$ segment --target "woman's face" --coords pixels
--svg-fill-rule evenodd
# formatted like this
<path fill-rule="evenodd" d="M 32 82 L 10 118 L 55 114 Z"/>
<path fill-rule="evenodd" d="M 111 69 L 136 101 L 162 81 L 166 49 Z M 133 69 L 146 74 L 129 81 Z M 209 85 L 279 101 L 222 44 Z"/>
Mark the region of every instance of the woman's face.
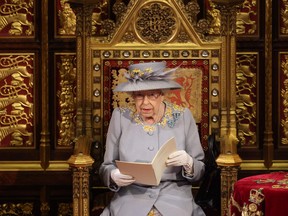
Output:
<path fill-rule="evenodd" d="M 160 109 L 164 98 L 163 92 L 160 90 L 149 90 L 147 91 L 141 91 L 133 92 L 132 96 L 135 102 L 136 109 L 138 114 L 145 120 L 146 119 L 153 118 L 155 121 L 160 113 Z"/>

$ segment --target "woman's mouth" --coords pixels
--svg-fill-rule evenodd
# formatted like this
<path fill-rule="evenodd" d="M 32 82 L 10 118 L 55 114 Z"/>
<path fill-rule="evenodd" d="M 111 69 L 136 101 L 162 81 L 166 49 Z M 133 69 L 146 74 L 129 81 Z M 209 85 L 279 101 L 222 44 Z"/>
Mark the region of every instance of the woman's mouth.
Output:
<path fill-rule="evenodd" d="M 142 108 L 142 110 L 141 108 L 142 112 L 146 113 L 151 111 L 151 109 L 147 108 Z"/>

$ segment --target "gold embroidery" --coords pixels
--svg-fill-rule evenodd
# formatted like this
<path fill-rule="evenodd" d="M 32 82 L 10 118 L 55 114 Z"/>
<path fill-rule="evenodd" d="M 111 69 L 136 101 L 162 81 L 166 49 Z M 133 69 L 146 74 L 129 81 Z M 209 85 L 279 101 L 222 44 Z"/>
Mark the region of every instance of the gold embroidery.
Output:
<path fill-rule="evenodd" d="M 234 198 L 232 195 L 231 198 L 232 206 L 235 206 L 238 210 L 240 213 L 242 210 L 242 208 L 241 207 Z"/>
<path fill-rule="evenodd" d="M 257 190 L 255 189 L 251 189 L 250 192 L 250 196 L 249 201 L 251 202 L 250 204 L 244 203 L 242 208 L 234 198 L 235 197 L 231 196 L 231 200 L 232 206 L 236 207 L 241 214 L 243 216 L 262 216 L 264 215 L 260 208 L 259 210 L 258 207 L 259 207 L 261 202 L 263 202 L 264 198 L 264 194 L 262 192 L 263 188 L 261 188 Z"/>
<path fill-rule="evenodd" d="M 263 193 L 262 192 L 263 188 L 259 188 L 258 190 L 254 189 L 251 189 L 250 192 L 250 196 L 249 201 L 257 204 L 258 205 L 263 201 L 265 197 Z"/>
<path fill-rule="evenodd" d="M 275 189 L 288 189 L 288 185 L 272 185 L 272 188 Z"/>
<path fill-rule="evenodd" d="M 258 184 L 269 183 L 273 183 L 276 181 L 273 179 L 258 179 L 254 181 Z"/>
<path fill-rule="evenodd" d="M 255 203 L 251 203 L 250 205 L 249 203 L 248 209 L 252 212 L 256 212 L 257 210 L 257 205 Z"/>

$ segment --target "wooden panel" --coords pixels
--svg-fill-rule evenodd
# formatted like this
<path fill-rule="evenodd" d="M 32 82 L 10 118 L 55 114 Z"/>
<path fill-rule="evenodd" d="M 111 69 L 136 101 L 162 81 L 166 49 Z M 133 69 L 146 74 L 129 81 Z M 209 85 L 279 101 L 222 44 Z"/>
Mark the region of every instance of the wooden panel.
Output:
<path fill-rule="evenodd" d="M 35 7 L 34 0 L 24 0 L 20 2 L 6 1 L 1 1 L 0 6 L 0 37 L 3 38 L 33 38 L 35 35 Z"/>

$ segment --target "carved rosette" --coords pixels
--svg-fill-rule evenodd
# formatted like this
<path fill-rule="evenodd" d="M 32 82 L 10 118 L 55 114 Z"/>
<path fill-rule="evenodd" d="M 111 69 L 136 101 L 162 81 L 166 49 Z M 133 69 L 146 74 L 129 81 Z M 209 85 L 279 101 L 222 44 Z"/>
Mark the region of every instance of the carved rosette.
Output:
<path fill-rule="evenodd" d="M 161 43 L 168 42 L 175 34 L 177 29 L 176 26 L 178 21 L 177 20 L 174 12 L 172 8 L 167 5 L 158 3 L 151 3 L 153 4 L 148 4 L 142 7 L 137 16 L 135 24 L 135 28 L 140 38 L 147 42 L 152 43 Z"/>

